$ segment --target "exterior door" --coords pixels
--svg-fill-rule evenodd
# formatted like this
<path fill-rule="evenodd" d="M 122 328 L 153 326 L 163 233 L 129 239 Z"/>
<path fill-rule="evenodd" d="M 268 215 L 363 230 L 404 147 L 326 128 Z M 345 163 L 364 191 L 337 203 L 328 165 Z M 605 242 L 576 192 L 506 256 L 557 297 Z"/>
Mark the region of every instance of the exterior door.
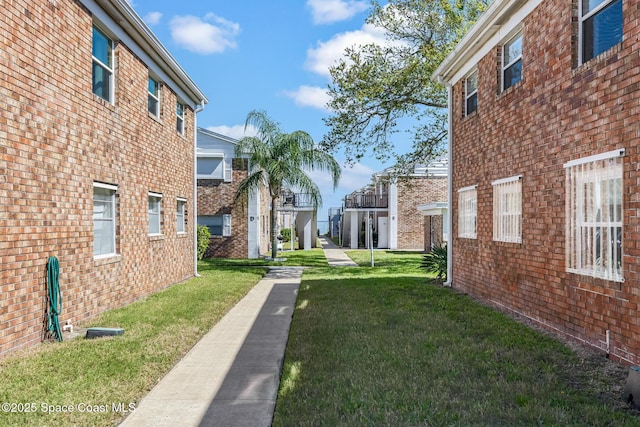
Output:
<path fill-rule="evenodd" d="M 377 248 L 389 248 L 388 229 L 388 217 L 378 217 L 377 231 L 378 237 L 378 241 Z"/>

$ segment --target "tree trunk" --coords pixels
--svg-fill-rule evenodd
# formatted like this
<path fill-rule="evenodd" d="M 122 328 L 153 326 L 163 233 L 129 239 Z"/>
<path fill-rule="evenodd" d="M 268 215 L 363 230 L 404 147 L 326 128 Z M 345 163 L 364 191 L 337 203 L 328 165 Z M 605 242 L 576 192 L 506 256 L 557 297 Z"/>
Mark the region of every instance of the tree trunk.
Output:
<path fill-rule="evenodd" d="M 278 202 L 277 204 L 278 197 L 272 197 L 271 206 L 271 245 L 272 243 L 271 252 L 271 257 L 275 260 L 277 256 L 277 248 L 278 236 L 276 232 L 277 230 L 277 208 Z"/>

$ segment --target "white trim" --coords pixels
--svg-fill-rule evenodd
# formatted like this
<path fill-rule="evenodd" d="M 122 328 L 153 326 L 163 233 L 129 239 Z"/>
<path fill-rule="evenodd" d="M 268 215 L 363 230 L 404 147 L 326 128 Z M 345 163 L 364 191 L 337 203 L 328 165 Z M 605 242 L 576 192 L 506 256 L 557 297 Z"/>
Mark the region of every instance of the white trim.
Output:
<path fill-rule="evenodd" d="M 493 181 L 492 182 L 492 186 L 503 184 L 511 182 L 520 180 L 522 179 L 522 175 L 516 175 L 518 176 L 514 176 L 506 178 L 500 179 Z"/>
<path fill-rule="evenodd" d="M 523 3 L 522 0 L 494 0 L 472 28 L 445 59 L 432 75 L 433 80 L 447 82 L 453 85 L 466 75 L 484 57 L 499 45 L 501 41 L 507 39 L 521 26 L 522 22 L 543 0 L 530 0 Z"/>
<path fill-rule="evenodd" d="M 150 196 L 158 198 L 163 198 L 163 194 L 162 193 L 158 193 L 149 191 L 148 194 L 148 196 Z"/>
<path fill-rule="evenodd" d="M 469 186 L 461 188 L 457 190 L 458 193 L 468 191 L 473 190 L 478 188 L 478 185 L 471 185 L 473 186 Z"/>
<path fill-rule="evenodd" d="M 96 187 L 111 190 L 116 191 L 118 190 L 118 186 L 116 185 L 108 184 L 94 181 L 93 183 L 93 187 Z"/>
<path fill-rule="evenodd" d="M 601 160 L 605 160 L 617 157 L 623 157 L 625 154 L 625 148 L 615 150 L 598 154 L 583 158 L 572 160 L 568 162 L 563 165 L 564 168 L 568 168 L 583 164 Z"/>
<path fill-rule="evenodd" d="M 176 200 L 179 201 L 183 202 L 187 202 L 187 199 L 185 198 L 180 197 L 176 197 Z"/>

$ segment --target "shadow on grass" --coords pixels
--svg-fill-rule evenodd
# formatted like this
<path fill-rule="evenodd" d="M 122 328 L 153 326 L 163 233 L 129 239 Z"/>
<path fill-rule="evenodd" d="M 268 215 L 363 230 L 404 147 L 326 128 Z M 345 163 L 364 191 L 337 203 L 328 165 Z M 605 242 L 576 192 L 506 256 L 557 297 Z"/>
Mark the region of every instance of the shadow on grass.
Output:
<path fill-rule="evenodd" d="M 621 399 L 607 399 L 602 396 L 619 387 L 624 375 L 606 375 L 608 361 L 601 356 L 598 363 L 585 363 L 585 359 L 551 336 L 536 331 L 451 289 L 428 284 L 424 274 L 397 276 L 390 274 L 351 275 L 353 269 L 308 269 L 304 274 L 293 319 L 273 425 L 509 425 L 640 425 L 640 420 L 627 410 Z"/>

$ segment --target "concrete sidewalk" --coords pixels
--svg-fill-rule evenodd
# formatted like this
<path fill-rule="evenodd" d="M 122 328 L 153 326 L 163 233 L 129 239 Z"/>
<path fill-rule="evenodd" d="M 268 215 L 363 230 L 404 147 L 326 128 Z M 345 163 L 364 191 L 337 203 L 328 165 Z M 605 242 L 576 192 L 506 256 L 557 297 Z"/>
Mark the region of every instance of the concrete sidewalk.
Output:
<path fill-rule="evenodd" d="M 259 427 L 271 425 L 288 335 L 302 272 L 302 267 L 272 267 L 265 277 L 203 337 L 192 349 L 141 401 L 135 411 L 128 416 L 121 425 L 126 427 L 199 426 Z"/>
<path fill-rule="evenodd" d="M 330 266 L 353 266 L 358 267 L 358 264 L 354 262 L 351 258 L 350 259 L 340 247 L 339 249 L 332 240 L 325 236 L 320 236 L 319 238 L 326 257 Z"/>

